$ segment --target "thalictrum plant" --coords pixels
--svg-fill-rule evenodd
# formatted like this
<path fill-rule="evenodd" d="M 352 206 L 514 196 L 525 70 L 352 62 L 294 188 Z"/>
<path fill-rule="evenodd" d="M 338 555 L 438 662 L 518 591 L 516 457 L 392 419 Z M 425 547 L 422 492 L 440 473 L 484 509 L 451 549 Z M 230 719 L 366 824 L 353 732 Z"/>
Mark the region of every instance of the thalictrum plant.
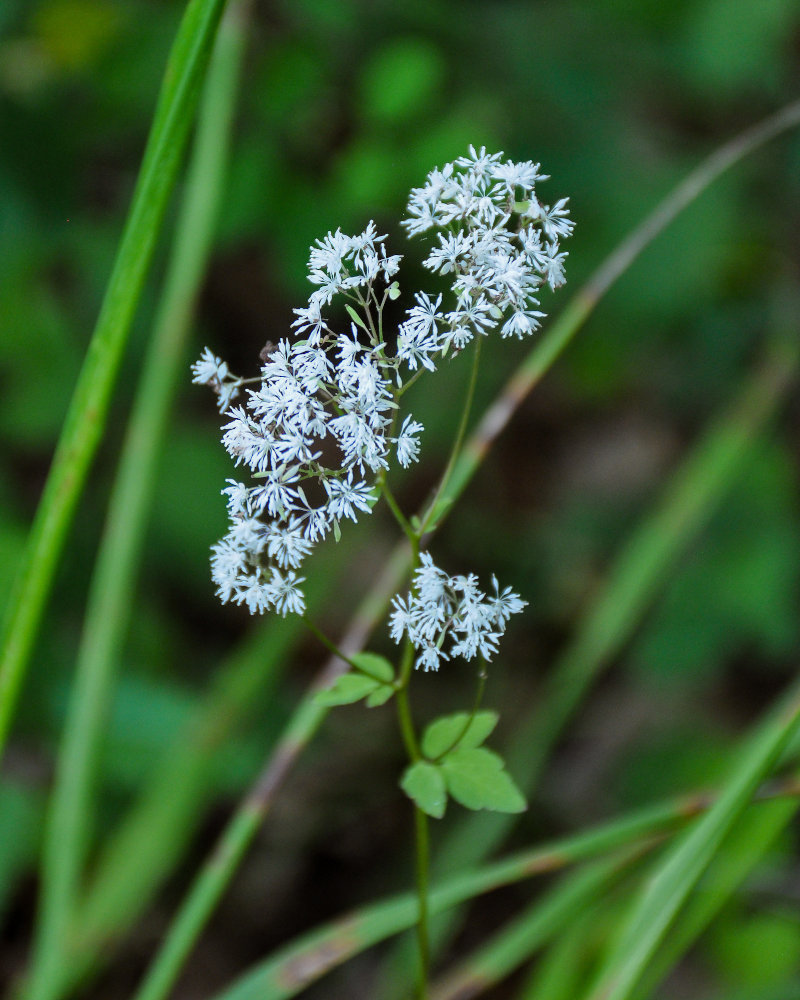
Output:
<path fill-rule="evenodd" d="M 373 221 L 355 237 L 331 231 L 311 248 L 308 267 L 313 290 L 307 306 L 296 309 L 295 336 L 264 348 L 259 378 L 239 377 L 207 347 L 193 367 L 194 380 L 215 390 L 224 419 L 222 442 L 231 457 L 250 472 L 249 482 L 230 479 L 224 489 L 231 528 L 212 551 L 212 575 L 221 601 L 245 605 L 251 613 L 306 614 L 300 569 L 316 544 L 330 533 L 340 540 L 343 520 L 357 521 L 383 497 L 411 545 L 410 589 L 393 597 L 388 631 L 403 650 L 396 664 L 368 651 L 347 658 L 352 669 L 319 697 L 327 707 L 362 700 L 371 708 L 396 697 L 400 734 L 410 761 L 400 785 L 415 805 L 421 997 L 428 994 L 428 817 L 442 818 L 449 797 L 468 808 L 520 812 L 526 803 L 499 755 L 483 745 L 498 722 L 495 712 L 480 710 L 488 666 L 512 615 L 520 613 L 528 602 L 493 578 L 487 590 L 473 573 L 450 575 L 421 546 L 428 524 L 401 511 L 389 485 L 392 462 L 404 468 L 420 460 L 423 425 L 404 409 L 403 396 L 421 376 L 435 379 L 437 366 L 471 349 L 476 374 L 482 339 L 491 336 L 517 342 L 536 333 L 544 317 L 539 296 L 564 284 L 565 253 L 559 243 L 574 231 L 565 197 L 550 205 L 540 200 L 538 185 L 548 179 L 538 163 L 505 160 L 503 154 L 470 147 L 467 154 L 430 172 L 423 187 L 412 189 L 403 225 L 410 235 L 429 238 L 425 267 L 445 282 L 444 291 L 412 290 L 412 301 L 395 330 L 385 320 L 385 306 L 403 296 L 400 254 L 390 254 Z M 408 692 L 414 668 L 437 672 L 442 663 L 476 660 L 476 693 L 471 709 L 432 721 L 420 735 L 412 719 Z M 343 305 L 348 328 L 341 329 L 330 316 L 334 305 Z M 309 620 L 308 624 L 330 649 L 336 646 Z M 471 400 L 468 393 L 460 423 L 465 425 Z"/>
<path fill-rule="evenodd" d="M 225 998 L 287 997 L 367 945 L 416 924 L 417 997 L 428 997 L 432 942 L 429 917 L 497 886 L 579 862 L 593 861 L 539 899 L 484 949 L 434 987 L 434 996 L 476 995 L 558 936 L 574 950 L 587 933 L 584 914 L 603 913 L 604 895 L 623 883 L 631 900 L 593 979 L 569 982 L 583 997 L 626 999 L 680 955 L 793 814 L 797 782 L 762 786 L 774 769 L 797 756 L 800 703 L 795 689 L 744 744 L 718 794 L 645 811 L 491 866 L 478 865 L 493 838 L 472 835 L 468 871 L 430 888 L 429 819 L 452 818 L 451 801 L 469 810 L 511 815 L 527 808 L 522 789 L 536 778 L 547 751 L 597 671 L 626 638 L 651 594 L 784 392 L 797 366 L 797 348 L 781 339 L 734 409 L 701 445 L 656 516 L 633 541 L 554 675 L 555 694 L 538 710 L 536 767 L 525 776 L 486 745 L 499 721 L 491 702 L 490 664 L 530 596 L 435 561 L 435 531 L 521 398 L 561 352 L 595 304 L 647 242 L 726 167 L 800 119 L 796 103 L 719 150 L 613 254 L 549 329 L 540 334 L 547 297 L 564 283 L 566 254 L 560 245 L 574 229 L 564 197 L 549 197 L 540 165 L 473 147 L 411 191 L 402 227 L 425 250 L 426 288 L 408 287 L 402 259 L 372 221 L 358 235 L 330 232 L 311 247 L 308 275 L 314 290 L 283 338 L 262 348 L 260 374 L 238 376 L 208 347 L 193 367 L 193 380 L 213 388 L 224 420 L 222 442 L 238 469 L 223 487 L 230 528 L 212 550 L 212 578 L 220 599 L 276 621 L 296 616 L 336 658 L 315 693 L 304 700 L 171 926 L 136 998 L 158 1000 L 166 996 L 294 759 L 330 708 L 359 701 L 371 708 L 395 701 L 400 740 L 408 758 L 397 783 L 413 805 L 416 833 L 416 895 L 368 908 L 285 949 L 230 986 Z M 19 989 L 28 1000 L 58 1000 L 101 963 L 109 942 L 124 933 L 181 850 L 175 828 L 195 822 L 202 794 L 192 791 L 163 806 L 180 773 L 167 762 L 92 875 L 86 879 L 93 773 L 120 632 L 107 608 L 125 604 L 178 350 L 159 368 L 161 332 L 154 342 L 157 375 L 145 379 L 94 588 L 86 638 L 49 815 L 32 970 Z M 114 377 L 179 166 L 223 2 L 192 0 L 174 47 L 142 172 L 91 350 L 74 399 L 7 618 L 0 672 L 0 747 L 5 739 L 64 537 L 102 428 Z M 227 27 L 238 40 L 212 74 L 187 202 L 175 242 L 177 258 L 189 261 L 168 281 L 162 323 L 180 341 L 198 284 L 217 196 L 230 118 L 246 5 L 233 5 Z M 314 621 L 307 563 L 328 535 L 348 545 L 358 523 L 383 500 L 398 524 L 404 547 L 393 559 L 351 634 L 337 644 Z M 433 501 L 415 515 L 403 509 L 393 490 L 395 473 L 425 459 L 425 427 L 408 408 L 408 389 L 453 361 L 472 365 L 453 446 Z M 267 668 L 248 666 L 232 673 L 204 708 L 175 759 L 187 763 L 198 789 L 211 751 L 191 749 L 198 725 L 222 740 Z M 494 336 L 515 345 L 546 333 L 474 432 L 467 435 L 483 340 Z M 475 682 L 471 702 L 419 727 L 412 714 L 411 693 L 446 685 L 453 670 L 467 670 Z M 778 795 L 717 881 L 714 905 L 686 906 L 693 891 L 737 832 L 747 831 L 752 800 Z M 377 620 L 399 649 L 394 661 L 362 647 Z M 137 852 L 136 839 L 159 829 L 165 841 Z M 651 861 L 648 856 L 666 837 L 669 849 Z M 135 450 L 148 437 L 146 458 Z M 452 850 L 449 865 L 466 853 Z"/>

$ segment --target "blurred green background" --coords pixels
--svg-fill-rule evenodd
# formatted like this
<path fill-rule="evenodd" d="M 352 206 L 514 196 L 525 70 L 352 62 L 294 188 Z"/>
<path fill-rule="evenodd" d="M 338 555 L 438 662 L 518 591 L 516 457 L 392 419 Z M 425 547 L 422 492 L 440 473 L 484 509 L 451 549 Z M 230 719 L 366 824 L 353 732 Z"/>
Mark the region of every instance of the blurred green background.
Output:
<path fill-rule="evenodd" d="M 422 245 L 407 244 L 398 224 L 409 188 L 472 143 L 540 162 L 551 177 L 540 196 L 569 198 L 577 232 L 569 242 L 568 285 L 542 305 L 553 314 L 622 237 L 695 165 L 720 143 L 797 95 L 800 82 L 800 12 L 793 0 L 572 0 L 568 2 L 275 0 L 254 3 L 234 144 L 214 253 L 198 306 L 193 346 L 171 424 L 106 748 L 97 830 L 110 829 L 211 681 L 219 662 L 254 633 L 243 609 L 219 607 L 208 577 L 208 548 L 224 531 L 223 481 L 232 470 L 220 444 L 213 398 L 189 382 L 188 365 L 206 343 L 242 374 L 255 373 L 262 344 L 282 337 L 310 289 L 304 273 L 308 246 L 330 229 L 358 232 L 373 217 L 422 284 Z M 530 601 L 491 672 L 486 702 L 502 711 L 507 738 L 626 535 L 656 499 L 667 474 L 751 370 L 800 263 L 800 134 L 794 132 L 756 153 L 706 192 L 625 275 L 517 416 L 436 542 L 437 560 L 451 571 L 494 572 Z M 90 335 L 124 221 L 165 62 L 184 4 L 162 0 L 3 0 L 0 20 L 0 595 L 8 590 Z M 798 478 L 799 410 L 796 397 L 786 406 L 562 745 L 514 842 L 532 842 L 674 791 L 712 784 L 724 751 L 795 670 L 800 650 Z M 409 818 L 395 784 L 401 756 L 390 713 L 357 708 L 335 712 L 294 776 L 182 984 L 182 997 L 205 996 L 286 934 L 408 881 L 411 866 L 388 872 L 383 858 L 407 850 Z M 0 972 L 12 976 L 23 960 L 34 912 L 36 843 L 111 479 L 158 293 L 167 240 L 161 247 L 114 399 L 110 428 L 82 503 L 26 686 L 0 789 L 3 936 Z M 686 964 L 686 997 L 740 985 L 772 985 L 800 974 L 796 846 L 788 836 L 749 895 L 737 900 Z M 313 640 L 302 639 L 217 761 L 210 798 L 183 865 L 93 995 L 114 995 L 134 980 L 196 865 L 323 657 Z M 396 538 L 391 520 L 378 514 L 319 557 L 318 618 L 337 634 Z M 412 410 L 426 424 L 422 463 L 403 477 L 398 492 L 409 511 L 424 498 L 446 453 L 468 371 L 456 362 L 437 374 L 437 390 L 416 392 Z M 420 716 L 463 705 L 473 682 L 454 670 L 416 680 Z M 524 354 L 524 345 L 487 344 L 477 408 L 488 402 Z M 313 996 L 357 995 L 347 972 Z"/>

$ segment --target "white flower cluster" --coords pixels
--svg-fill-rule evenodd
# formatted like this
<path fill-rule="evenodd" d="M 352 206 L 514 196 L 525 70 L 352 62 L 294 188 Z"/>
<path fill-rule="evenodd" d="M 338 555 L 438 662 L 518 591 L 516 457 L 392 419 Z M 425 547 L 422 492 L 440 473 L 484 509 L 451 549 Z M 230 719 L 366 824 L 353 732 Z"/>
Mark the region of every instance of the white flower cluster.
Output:
<path fill-rule="evenodd" d="M 548 179 L 534 162 L 502 161 L 503 153 L 491 154 L 470 147 L 469 154 L 430 172 L 425 186 L 411 191 L 408 208 L 409 216 L 402 224 L 413 234 L 439 228 L 438 243 L 423 262 L 431 271 L 443 275 L 451 274 L 456 308 L 444 312 L 440 295 L 435 302 L 422 293 L 401 328 L 397 353 L 413 367 L 421 364 L 433 370 L 433 355 L 463 348 L 478 334 L 485 334 L 499 325 L 501 337 L 529 335 L 539 328 L 543 314 L 536 293 L 545 283 L 554 289 L 564 283 L 565 252 L 560 251 L 559 239 L 570 236 L 574 225 L 568 216 L 567 199 L 561 199 L 552 207 L 539 202 L 534 191 L 536 182 Z"/>
<path fill-rule="evenodd" d="M 479 655 L 488 661 L 497 650 L 498 641 L 510 616 L 521 611 L 528 604 L 509 588 L 500 591 L 496 579 L 492 577 L 494 596 L 488 597 L 480 590 L 476 576 L 450 576 L 434 564 L 429 553 L 421 553 L 421 565 L 414 574 L 412 591 L 404 598 L 394 597 L 390 623 L 391 635 L 397 643 L 406 635 L 419 653 L 415 667 L 424 667 L 425 671 L 438 669 L 441 659 L 460 657 L 469 660 Z M 442 647 L 448 638 L 452 641 L 446 653 Z"/>
<path fill-rule="evenodd" d="M 547 281 L 554 287 L 563 281 L 563 254 L 558 252 L 558 238 L 572 232 L 563 200 L 552 209 L 538 204 L 533 182 L 543 179 L 536 164 L 506 162 L 470 147 L 470 155 L 429 174 L 426 187 L 412 191 L 406 225 L 411 234 L 436 226 L 447 230 L 425 263 L 439 274 L 453 273 L 454 309 L 443 313 L 442 300 L 419 292 L 395 338 L 386 338 L 382 322 L 385 303 L 401 294 L 395 278 L 402 257 L 386 254 L 385 239 L 371 222 L 359 236 L 330 233 L 310 250 L 309 279 L 315 287 L 307 306 L 295 310 L 296 339 L 265 347 L 260 379 L 237 378 L 207 347 L 192 368 L 194 381 L 214 388 L 227 419 L 221 440 L 236 463 L 248 466 L 253 480 L 250 485 L 231 479 L 222 491 L 226 496 L 231 528 L 212 549 L 212 575 L 221 601 L 245 604 L 251 612 L 304 613 L 305 601 L 297 571 L 315 544 L 333 530 L 338 537 L 340 520 L 369 512 L 377 496 L 373 482 L 387 471 L 392 448 L 403 467 L 418 460 L 421 424 L 409 415 L 397 429 L 398 400 L 404 388 L 403 370 L 435 369 L 434 357 L 461 350 L 475 334 L 485 335 L 502 321 L 501 336 L 529 334 L 539 323 L 533 293 Z M 349 333 L 337 332 L 324 312 L 336 297 L 342 298 L 351 321 Z M 231 405 L 247 383 L 260 383 L 247 391 L 245 404 Z"/>

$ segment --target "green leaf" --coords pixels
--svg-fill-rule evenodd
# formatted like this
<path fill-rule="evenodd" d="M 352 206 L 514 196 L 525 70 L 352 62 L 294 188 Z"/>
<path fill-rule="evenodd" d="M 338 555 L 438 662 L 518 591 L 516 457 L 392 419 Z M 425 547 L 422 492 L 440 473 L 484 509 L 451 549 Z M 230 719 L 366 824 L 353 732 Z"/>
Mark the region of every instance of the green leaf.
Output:
<path fill-rule="evenodd" d="M 451 795 L 464 806 L 471 809 L 488 809 L 494 811 L 512 813 L 525 811 L 526 807 L 525 799 L 505 769 L 503 760 L 496 754 L 484 748 L 457 749 L 445 757 L 441 765 L 447 788 Z"/>
<path fill-rule="evenodd" d="M 354 655 L 350 658 L 356 668 L 372 678 L 389 683 L 394 680 L 394 669 L 391 663 L 384 657 L 374 653 L 368 652 L 361 652 Z"/>
<path fill-rule="evenodd" d="M 445 780 L 439 767 L 424 761 L 419 761 L 407 768 L 403 775 L 400 783 L 403 790 L 416 804 L 422 811 L 435 818 L 442 818 L 446 809 L 447 796 Z"/>
<path fill-rule="evenodd" d="M 374 692 L 381 686 L 379 682 L 363 674 L 350 672 L 340 677 L 331 688 L 318 693 L 315 700 L 319 704 L 325 706 L 333 706 L 354 703 Z"/>
<path fill-rule="evenodd" d="M 345 308 L 354 323 L 366 332 L 369 332 L 367 327 L 363 319 L 356 311 L 353 307 L 348 304 L 345 304 Z"/>
<path fill-rule="evenodd" d="M 496 726 L 499 717 L 495 711 L 483 711 L 475 714 L 471 721 L 469 713 L 456 713 L 436 720 L 426 728 L 422 741 L 422 752 L 428 759 L 438 759 L 457 747 L 461 749 L 468 749 L 480 746 Z"/>
<path fill-rule="evenodd" d="M 372 693 L 367 697 L 366 704 L 369 708 L 380 706 L 386 702 L 397 692 L 393 685 L 386 684 L 382 684 Z"/>

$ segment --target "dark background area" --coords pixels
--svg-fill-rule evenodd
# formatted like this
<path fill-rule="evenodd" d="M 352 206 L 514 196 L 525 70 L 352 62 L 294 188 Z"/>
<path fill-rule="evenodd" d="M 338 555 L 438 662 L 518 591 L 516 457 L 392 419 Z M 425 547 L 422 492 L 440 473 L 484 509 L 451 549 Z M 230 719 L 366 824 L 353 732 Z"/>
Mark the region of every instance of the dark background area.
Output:
<path fill-rule="evenodd" d="M 724 140 L 796 96 L 800 79 L 800 14 L 791 0 L 502 2 L 277 0 L 254 4 L 231 164 L 213 256 L 199 303 L 187 376 L 175 404 L 107 743 L 97 829 L 102 840 L 208 686 L 218 665 L 256 628 L 243 609 L 219 607 L 208 574 L 208 548 L 226 529 L 220 489 L 232 468 L 221 446 L 213 397 L 189 382 L 189 365 L 206 343 L 242 374 L 256 373 L 261 346 L 282 337 L 310 289 L 305 274 L 308 246 L 332 228 L 358 233 L 372 217 L 422 281 L 423 243 L 407 243 L 399 225 L 409 188 L 472 143 L 538 162 L 552 178 L 540 190 L 551 202 L 568 195 L 577 232 L 568 243 L 567 286 L 542 302 L 552 316 L 626 233 L 697 163 Z M 497 745 L 507 739 L 625 538 L 659 495 L 666 477 L 756 364 L 785 287 L 797 285 L 800 250 L 800 134 L 793 132 L 755 153 L 696 201 L 622 278 L 513 421 L 434 544 L 438 562 L 452 572 L 495 573 L 531 603 L 511 625 L 487 688 L 486 702 L 502 712 Z M 134 0 L 4 0 L 0 19 L 0 594 L 12 579 L 109 275 L 181 3 Z M 573 829 L 660 796 L 712 784 L 728 748 L 795 671 L 799 649 L 798 399 L 790 399 L 571 730 L 512 840 L 517 846 Z M 300 763 L 204 939 L 177 996 L 204 997 L 294 932 L 411 881 L 409 809 L 396 784 L 403 757 L 390 710 L 336 709 Z M 164 240 L 116 389 L 109 431 L 84 496 L 28 680 L 0 789 L 3 939 L 0 972 L 11 975 L 22 963 L 34 910 L 36 841 L 42 796 L 50 780 L 100 526 L 167 253 Z M 182 865 L 89 996 L 119 996 L 131 989 L 198 864 L 324 657 L 314 639 L 302 638 L 219 762 L 215 792 Z M 799 870 L 793 836 L 774 848 L 768 906 L 754 913 L 751 896 L 733 903 L 687 964 L 684 996 L 751 983 L 769 985 L 800 974 Z M 386 512 L 378 512 L 318 558 L 333 598 L 315 597 L 318 620 L 338 635 L 397 536 Z M 468 371 L 456 360 L 414 394 L 412 411 L 425 425 L 423 461 L 400 479 L 399 496 L 409 511 L 425 498 L 447 453 Z M 474 679 L 454 666 L 414 683 L 419 718 L 468 705 Z M 487 342 L 476 413 L 487 404 L 524 355 L 527 344 Z M 308 994 L 333 998 L 366 994 L 373 954 Z M 517 904 L 514 891 L 483 906 L 463 941 L 470 944 Z M 391 649 L 383 627 L 372 646 Z"/>

